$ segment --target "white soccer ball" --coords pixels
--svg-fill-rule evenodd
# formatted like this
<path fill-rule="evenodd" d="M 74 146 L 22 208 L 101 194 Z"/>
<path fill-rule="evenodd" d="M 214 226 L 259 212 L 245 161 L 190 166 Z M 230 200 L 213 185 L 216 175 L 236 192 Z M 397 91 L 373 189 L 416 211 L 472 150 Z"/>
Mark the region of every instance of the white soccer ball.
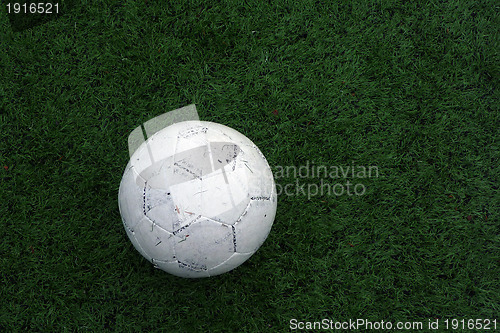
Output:
<path fill-rule="evenodd" d="M 234 269 L 255 253 L 268 236 L 276 214 L 277 196 L 275 184 L 271 170 L 263 154 L 249 139 L 232 128 L 216 123 L 200 121 L 184 121 L 167 127 L 153 135 L 134 152 L 125 170 L 119 189 L 119 208 L 126 231 L 135 248 L 156 267 L 177 276 L 193 278 L 214 276 Z"/>

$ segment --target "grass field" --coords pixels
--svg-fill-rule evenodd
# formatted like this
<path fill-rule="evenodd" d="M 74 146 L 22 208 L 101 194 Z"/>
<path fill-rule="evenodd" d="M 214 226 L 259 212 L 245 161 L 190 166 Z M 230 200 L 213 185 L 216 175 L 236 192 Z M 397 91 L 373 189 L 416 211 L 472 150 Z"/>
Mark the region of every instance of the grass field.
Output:
<path fill-rule="evenodd" d="M 460 320 L 459 329 L 471 319 L 496 320 L 496 329 L 500 331 L 500 261 L 499 42 L 499 6 L 495 1 L 187 1 L 81 1 L 75 1 L 58 17 L 30 27 L 15 26 L 3 0 L 0 15 L 0 298 L 0 332 L 48 331 L 278 332 L 295 331 L 293 319 L 302 322 L 365 320 L 376 322 L 396 322 L 423 323 L 405 331 L 428 332 L 428 322 L 438 320 L 439 331 L 451 331 L 452 318 Z M 157 270 L 134 249 L 123 228 L 117 204 L 118 187 L 129 157 L 127 143 L 129 133 L 147 120 L 194 102 L 202 120 L 218 122 L 239 130 L 259 146 L 274 171 L 278 189 L 293 184 L 279 195 L 277 217 L 267 241 L 251 259 L 230 273 L 206 279 L 185 280 Z M 301 177 L 279 172 L 285 166 L 312 170 L 314 166 L 344 168 L 377 167 L 378 175 L 326 175 Z M 335 194 L 325 192 L 324 184 L 337 185 Z M 339 191 L 352 184 L 351 195 Z M 478 321 L 470 331 L 481 331 Z"/>

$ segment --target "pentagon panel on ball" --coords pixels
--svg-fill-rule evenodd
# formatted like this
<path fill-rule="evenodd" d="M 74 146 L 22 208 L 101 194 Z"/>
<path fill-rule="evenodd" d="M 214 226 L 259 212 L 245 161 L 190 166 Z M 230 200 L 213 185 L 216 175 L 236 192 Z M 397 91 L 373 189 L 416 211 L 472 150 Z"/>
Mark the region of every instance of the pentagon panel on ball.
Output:
<path fill-rule="evenodd" d="M 244 262 L 258 250 L 268 236 L 276 214 L 277 195 L 272 172 L 263 154 L 249 139 L 234 129 L 216 123 L 200 121 L 183 121 L 169 126 L 154 134 L 134 152 L 125 170 L 119 189 L 119 208 L 126 231 L 135 248 L 156 267 L 174 275 L 191 278 L 215 276 L 231 270 Z"/>

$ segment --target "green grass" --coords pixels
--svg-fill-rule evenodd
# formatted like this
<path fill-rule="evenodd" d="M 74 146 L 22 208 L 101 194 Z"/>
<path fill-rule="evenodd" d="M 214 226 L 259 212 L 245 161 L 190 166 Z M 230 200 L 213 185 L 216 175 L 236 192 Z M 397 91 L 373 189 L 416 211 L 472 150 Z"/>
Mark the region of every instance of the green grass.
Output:
<path fill-rule="evenodd" d="M 376 321 L 422 321 L 439 318 L 444 331 L 444 319 L 496 319 L 498 323 L 500 277 L 499 224 L 500 202 L 499 104 L 498 5 L 493 1 L 421 1 L 325 2 L 303 1 L 163 1 L 80 1 L 64 16 L 14 33 L 3 3 L 0 15 L 0 253 L 0 331 L 63 331 L 288 332 L 292 317 L 302 321 L 365 319 Z M 366 186 L 365 195 L 279 196 L 277 218 L 267 241 L 249 261 L 230 273 L 208 279 L 184 280 L 155 269 L 135 251 L 124 231 L 118 209 L 117 192 L 128 157 L 127 139 L 129 132 L 152 117 L 195 102 L 201 119 L 226 124 L 245 134 L 262 149 L 274 171 L 279 165 L 378 166 L 379 177 L 346 179 Z M 295 182 L 294 177 L 276 177 L 280 186 Z M 320 184 L 320 178 L 299 179 L 301 184 Z M 345 179 L 327 179 L 331 182 L 345 184 Z"/>

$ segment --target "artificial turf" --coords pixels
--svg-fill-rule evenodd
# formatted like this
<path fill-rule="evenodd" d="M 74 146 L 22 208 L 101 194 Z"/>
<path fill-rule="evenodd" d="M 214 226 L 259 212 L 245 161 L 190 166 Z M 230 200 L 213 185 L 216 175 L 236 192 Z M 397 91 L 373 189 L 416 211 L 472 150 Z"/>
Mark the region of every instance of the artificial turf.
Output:
<path fill-rule="evenodd" d="M 30 27 L 15 25 L 3 0 L 0 21 L 0 332 L 50 331 L 281 332 L 293 330 L 289 320 L 344 322 L 363 318 L 375 322 L 422 322 L 423 328 L 406 331 L 428 331 L 428 322 L 439 320 L 439 331 L 446 331 L 445 320 L 459 319 L 459 329 L 471 319 L 496 319 L 496 330 L 500 329 L 499 173 L 499 112 L 498 5 L 493 1 L 164 1 L 86 1 L 73 2 L 61 16 Z M 128 159 L 127 136 L 135 128 L 153 117 L 195 102 L 201 119 L 222 123 L 242 132 L 261 148 L 274 172 L 279 189 L 295 183 L 279 196 L 277 216 L 268 240 L 251 259 L 232 272 L 206 279 L 181 279 L 156 269 L 135 251 L 123 228 L 117 204 L 118 185 Z M 378 175 L 301 177 L 280 172 L 280 167 L 314 166 L 343 168 L 377 166 Z M 313 193 L 316 186 L 326 183 L 345 187 L 348 181 L 366 191 L 361 195 Z M 476 321 L 469 331 L 481 331 Z"/>

